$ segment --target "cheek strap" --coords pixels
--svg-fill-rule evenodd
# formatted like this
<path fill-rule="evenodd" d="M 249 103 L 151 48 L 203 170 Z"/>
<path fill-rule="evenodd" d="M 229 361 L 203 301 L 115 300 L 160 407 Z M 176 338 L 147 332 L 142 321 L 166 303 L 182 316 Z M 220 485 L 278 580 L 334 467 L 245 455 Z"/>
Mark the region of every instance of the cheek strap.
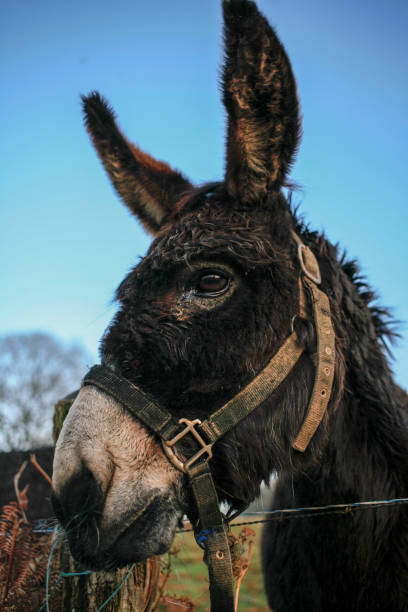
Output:
<path fill-rule="evenodd" d="M 329 298 L 318 286 L 322 280 L 318 263 L 313 253 L 301 240 L 297 234 L 292 233 L 298 245 L 298 255 L 302 272 L 301 282 L 304 286 L 311 303 L 317 341 L 317 350 L 315 364 L 315 379 L 306 417 L 300 430 L 292 446 L 296 450 L 302 452 L 306 450 L 326 411 L 331 395 L 334 381 L 335 361 L 335 334 L 332 322 Z M 304 301 L 300 298 L 300 310 L 304 309 Z"/>

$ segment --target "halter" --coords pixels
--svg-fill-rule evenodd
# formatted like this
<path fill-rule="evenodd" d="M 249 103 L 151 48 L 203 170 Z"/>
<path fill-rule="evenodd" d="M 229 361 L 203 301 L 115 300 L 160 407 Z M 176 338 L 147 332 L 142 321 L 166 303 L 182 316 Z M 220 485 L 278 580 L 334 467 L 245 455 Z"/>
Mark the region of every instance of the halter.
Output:
<path fill-rule="evenodd" d="M 135 417 L 160 437 L 164 452 L 174 467 L 186 474 L 189 480 L 197 508 L 199 518 L 194 527 L 196 541 L 205 551 L 204 559 L 208 567 L 210 582 L 211 612 L 229 612 L 234 610 L 233 577 L 230 550 L 228 539 L 228 519 L 220 511 L 218 498 L 209 465 L 213 444 L 250 414 L 276 390 L 289 374 L 305 350 L 298 342 L 292 323 L 292 332 L 263 370 L 242 390 L 219 409 L 204 420 L 182 418 L 178 420 L 138 387 L 125 378 L 118 376 L 108 368 L 96 365 L 84 376 L 83 385 L 93 385 L 112 396 Z M 298 255 L 301 271 L 299 279 L 299 317 L 308 318 L 308 301 L 311 305 L 317 338 L 317 345 L 315 379 L 306 417 L 292 446 L 296 451 L 304 452 L 324 416 L 331 394 L 334 376 L 335 350 L 335 336 L 330 313 L 329 299 L 318 287 L 321 281 L 319 265 L 312 251 L 293 233 L 298 246 Z"/>

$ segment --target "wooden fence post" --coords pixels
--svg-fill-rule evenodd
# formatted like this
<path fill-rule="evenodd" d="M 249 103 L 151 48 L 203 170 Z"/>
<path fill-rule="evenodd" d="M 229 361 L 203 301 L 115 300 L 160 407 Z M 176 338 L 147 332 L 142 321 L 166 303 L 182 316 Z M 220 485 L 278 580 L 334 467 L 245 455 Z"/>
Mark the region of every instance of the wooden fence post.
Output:
<path fill-rule="evenodd" d="M 58 612 L 96 612 L 108 599 L 119 586 L 129 572 L 129 568 L 125 568 L 110 572 L 95 572 L 85 575 L 65 577 L 62 582 L 61 605 Z M 104 612 L 152 612 L 158 603 L 159 593 L 158 585 L 160 576 L 160 557 L 152 557 L 145 562 L 136 564 L 126 581 L 115 596 L 103 608 Z M 73 393 L 55 404 L 53 434 L 55 444 L 62 427 L 63 422 L 77 394 Z M 63 543 L 59 554 L 60 570 L 69 573 L 74 573 L 79 571 L 65 543 Z M 50 609 L 57 612 L 56 608 L 50 603 Z"/>

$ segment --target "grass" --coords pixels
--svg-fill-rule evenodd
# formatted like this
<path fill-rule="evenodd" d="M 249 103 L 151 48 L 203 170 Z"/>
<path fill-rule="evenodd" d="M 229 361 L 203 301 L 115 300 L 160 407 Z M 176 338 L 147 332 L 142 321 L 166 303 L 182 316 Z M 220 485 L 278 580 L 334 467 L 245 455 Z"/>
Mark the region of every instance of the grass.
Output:
<path fill-rule="evenodd" d="M 196 543 L 192 533 L 178 534 L 172 548 L 173 553 L 170 555 L 171 573 L 165 588 L 165 603 L 158 607 L 160 611 L 184 612 L 189 609 L 198 612 L 206 612 L 210 609 L 209 591 L 208 593 L 209 582 L 207 568 L 202 559 L 203 552 Z M 264 592 L 261 567 L 260 552 L 261 526 L 254 525 L 255 537 L 251 562 L 248 570 L 244 577 L 240 590 L 238 612 L 270 612 Z M 240 527 L 232 527 L 233 534 L 237 536 L 240 532 Z"/>

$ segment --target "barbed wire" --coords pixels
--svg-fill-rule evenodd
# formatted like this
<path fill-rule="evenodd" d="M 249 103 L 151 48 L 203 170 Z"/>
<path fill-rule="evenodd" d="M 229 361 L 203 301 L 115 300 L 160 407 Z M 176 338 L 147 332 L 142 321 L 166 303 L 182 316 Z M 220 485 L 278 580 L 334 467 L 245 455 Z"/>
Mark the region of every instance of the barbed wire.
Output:
<path fill-rule="evenodd" d="M 235 522 L 231 523 L 230 527 L 237 527 L 274 521 L 279 521 L 327 515 L 332 514 L 348 514 L 355 510 L 374 509 L 399 505 L 408 504 L 408 498 L 397 498 L 386 500 L 379 500 L 338 504 L 331 504 L 323 506 L 317 506 L 290 508 L 276 509 L 268 511 L 242 513 L 242 516 L 267 515 L 269 518 L 245 522 Z M 195 531 L 191 528 L 181 529 L 177 533 L 186 533 Z"/>
<path fill-rule="evenodd" d="M 258 524 L 270 521 L 279 520 L 286 520 L 331 514 L 346 514 L 354 510 L 373 509 L 390 506 L 408 504 L 408 498 L 397 498 L 386 500 L 377 500 L 362 502 L 357 502 L 319 506 L 291 508 L 276 509 L 268 511 L 264 510 L 255 512 L 243 512 L 240 516 L 245 517 L 262 515 L 271 517 L 243 523 L 232 522 L 231 526 L 236 527 L 251 524 Z M 55 519 L 38 519 L 35 523 L 34 528 L 34 532 L 39 533 L 52 533 L 55 529 Z M 185 533 L 192 532 L 193 528 L 179 529 L 176 533 Z"/>
<path fill-rule="evenodd" d="M 360 511 L 366 509 L 377 509 L 394 506 L 408 504 L 408 498 L 396 498 L 394 499 L 368 501 L 305 507 L 276 509 L 268 511 L 250 512 L 244 512 L 241 516 L 246 517 L 262 515 L 267 518 L 242 522 L 235 522 L 231 523 L 231 527 L 239 527 L 277 521 L 314 517 L 335 514 L 342 514 L 346 515 L 351 514 L 355 511 Z M 59 527 L 55 527 L 55 520 L 52 529 L 47 519 L 42 519 L 38 523 L 34 531 L 38 533 L 46 533 L 55 531 L 55 538 L 48 558 L 46 580 L 46 597 L 44 602 L 38 612 L 42 612 L 45 608 L 49 612 L 49 601 L 54 593 L 58 584 L 63 578 L 83 575 L 92 573 L 88 570 L 81 572 L 60 572 L 58 577 L 51 589 L 49 587 L 51 568 L 51 561 L 61 535 Z M 135 564 L 133 564 L 120 584 L 98 609 L 98 612 L 102 610 L 107 604 L 121 589 L 129 577 L 133 569 Z M 177 533 L 187 533 L 195 531 L 191 528 L 177 530 Z"/>

